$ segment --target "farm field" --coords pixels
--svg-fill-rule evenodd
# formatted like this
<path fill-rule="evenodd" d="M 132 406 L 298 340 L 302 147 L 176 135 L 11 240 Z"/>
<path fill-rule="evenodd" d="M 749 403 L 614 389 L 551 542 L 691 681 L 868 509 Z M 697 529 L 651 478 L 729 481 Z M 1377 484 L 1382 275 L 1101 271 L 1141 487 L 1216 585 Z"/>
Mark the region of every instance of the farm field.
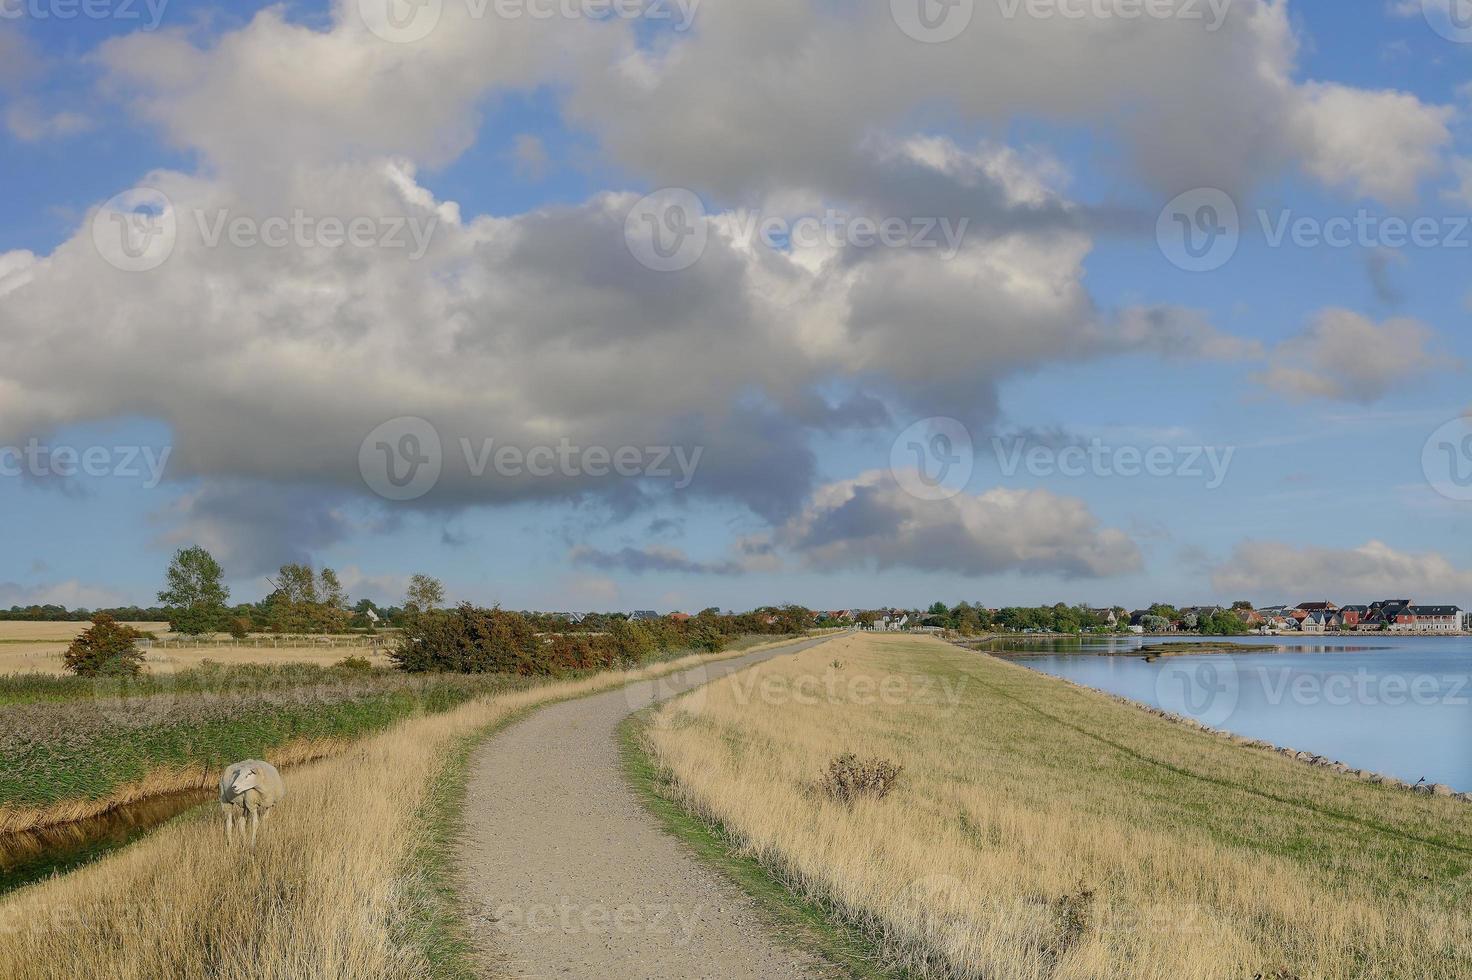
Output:
<path fill-rule="evenodd" d="M 333 646 L 323 642 L 282 647 L 213 645 L 149 650 L 144 657 L 149 670 L 158 673 L 170 673 L 197 668 L 207 661 L 267 666 L 304 663 L 327 667 L 349 656 L 365 657 L 376 666 L 391 666 L 383 651 L 362 647 Z M 87 627 L 90 623 L 56 622 L 0 621 L 0 675 L 19 673 L 64 674 L 63 656 L 70 642 Z M 177 640 L 166 623 L 128 623 L 161 639 Z"/>
<path fill-rule="evenodd" d="M 923 637 L 855 635 L 793 657 L 774 660 L 664 706 L 646 730 L 647 751 L 664 776 L 663 792 L 725 834 L 737 852 L 756 859 L 795 892 L 870 936 L 881 963 L 922 976 L 1024 980 L 1126 976 L 1133 978 L 1472 978 L 1472 809 L 1457 801 L 1413 794 L 1294 763 L 1270 751 L 1240 746 L 1024 668 Z M 846 753 L 903 767 L 887 798 L 857 793 L 846 802 L 824 775 Z"/>

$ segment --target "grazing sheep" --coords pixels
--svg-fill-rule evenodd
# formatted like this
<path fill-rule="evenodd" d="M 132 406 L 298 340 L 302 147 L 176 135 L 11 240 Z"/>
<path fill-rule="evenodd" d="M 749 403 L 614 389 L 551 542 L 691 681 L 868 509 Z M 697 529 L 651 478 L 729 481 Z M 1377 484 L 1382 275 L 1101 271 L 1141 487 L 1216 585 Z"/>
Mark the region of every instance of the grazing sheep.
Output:
<path fill-rule="evenodd" d="M 232 842 L 234 825 L 237 816 L 241 821 L 241 833 L 244 838 L 247 815 L 250 819 L 250 843 L 254 847 L 259 823 L 263 817 L 268 817 L 271 809 L 285 797 L 285 785 L 277 769 L 269 763 L 259 760 L 246 760 L 226 767 L 220 782 L 220 801 L 226 824 L 227 845 Z"/>

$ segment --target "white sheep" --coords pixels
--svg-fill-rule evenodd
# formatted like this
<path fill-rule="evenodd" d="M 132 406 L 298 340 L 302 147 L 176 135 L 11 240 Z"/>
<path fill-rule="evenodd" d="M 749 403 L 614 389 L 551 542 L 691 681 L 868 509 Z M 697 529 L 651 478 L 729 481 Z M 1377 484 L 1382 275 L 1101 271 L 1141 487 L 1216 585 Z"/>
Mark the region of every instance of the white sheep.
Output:
<path fill-rule="evenodd" d="M 227 845 L 232 842 L 234 825 L 237 817 L 241 820 L 241 832 L 244 837 L 247 815 L 250 819 L 250 842 L 254 847 L 259 823 L 263 817 L 268 817 L 271 809 L 285 797 L 285 787 L 281 776 L 275 766 L 260 760 L 246 760 L 227 767 L 220 780 L 220 801 L 226 824 Z"/>

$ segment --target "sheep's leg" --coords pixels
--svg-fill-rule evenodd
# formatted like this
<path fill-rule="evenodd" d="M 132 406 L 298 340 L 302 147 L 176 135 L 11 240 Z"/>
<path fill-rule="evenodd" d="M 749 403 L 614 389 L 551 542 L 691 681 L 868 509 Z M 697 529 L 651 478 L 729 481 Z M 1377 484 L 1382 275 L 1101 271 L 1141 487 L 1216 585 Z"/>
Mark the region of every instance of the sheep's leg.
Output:
<path fill-rule="evenodd" d="M 227 811 L 225 814 L 225 830 L 227 842 L 227 848 L 233 844 L 233 838 L 234 816 L 233 812 Z"/>
<path fill-rule="evenodd" d="M 251 847 L 255 847 L 260 819 L 260 814 L 258 809 L 251 809 Z"/>

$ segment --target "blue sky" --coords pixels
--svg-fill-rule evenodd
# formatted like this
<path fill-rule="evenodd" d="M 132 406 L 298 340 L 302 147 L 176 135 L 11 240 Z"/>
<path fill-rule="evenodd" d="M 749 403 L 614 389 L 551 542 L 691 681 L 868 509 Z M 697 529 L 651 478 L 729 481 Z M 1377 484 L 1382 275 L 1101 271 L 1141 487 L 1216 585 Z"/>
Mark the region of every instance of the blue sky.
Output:
<path fill-rule="evenodd" d="M 0 604 L 149 602 L 173 548 L 203 542 L 223 559 L 239 599 L 259 597 L 267 570 L 296 559 L 339 568 L 354 594 L 395 601 L 411 571 L 440 575 L 455 598 L 540 608 L 742 608 L 780 600 L 832 607 L 967 600 L 987 603 L 1368 600 L 1393 593 L 1472 605 L 1469 505 L 1433 462 L 1468 429 L 1472 238 L 1472 48 L 1433 31 L 1418 2 L 1374 1 L 1350 16 L 1328 0 L 1234 0 L 1216 32 L 1182 20 L 1006 18 L 996 0 L 978 0 L 969 26 L 943 45 L 915 40 L 882 5 L 703 0 L 687 33 L 657 21 L 477 18 L 451 0 L 425 38 L 387 39 L 364 25 L 375 3 L 165 6 L 156 31 L 104 4 L 105 18 L 60 20 L 53 0 L 31 0 L 27 17 L 0 19 L 0 352 L 0 445 L 105 450 L 105 474 L 67 477 L 0 453 Z M 698 450 L 693 478 L 467 473 L 460 441 Z M 852 239 L 773 247 L 740 240 L 744 213 L 791 224 L 830 211 L 920 226 L 966 221 L 955 257 L 915 243 L 872 248 Z M 970 480 L 928 500 L 891 452 L 898 436 L 925 419 L 955 419 L 972 439 Z M 426 419 L 441 443 L 443 475 L 413 500 L 385 500 L 363 468 L 382 425 L 396 448 L 405 419 Z M 1174 198 L 1193 219 L 1208 188 L 1239 210 L 1236 254 L 1208 272 L 1179 269 L 1156 221 Z M 290 215 L 373 221 L 375 242 L 363 249 L 205 241 L 210 214 L 261 222 Z M 1006 465 L 1008 452 L 1091 446 L 1110 456 L 1158 447 L 1174 471 L 1210 452 L 1231 462 L 1221 475 L 1073 475 Z M 175 224 L 160 266 L 127 272 L 95 241 L 135 186 L 163 193 Z M 686 269 L 649 269 L 638 241 L 641 208 L 668 218 L 668 187 L 692 193 L 708 243 Z M 1379 236 L 1341 248 L 1267 238 L 1283 215 L 1324 222 L 1398 217 L 1435 223 L 1436 243 L 1401 248 Z M 426 254 L 411 258 L 378 235 L 399 218 L 434 224 Z M 122 461 L 169 451 L 161 481 Z"/>

